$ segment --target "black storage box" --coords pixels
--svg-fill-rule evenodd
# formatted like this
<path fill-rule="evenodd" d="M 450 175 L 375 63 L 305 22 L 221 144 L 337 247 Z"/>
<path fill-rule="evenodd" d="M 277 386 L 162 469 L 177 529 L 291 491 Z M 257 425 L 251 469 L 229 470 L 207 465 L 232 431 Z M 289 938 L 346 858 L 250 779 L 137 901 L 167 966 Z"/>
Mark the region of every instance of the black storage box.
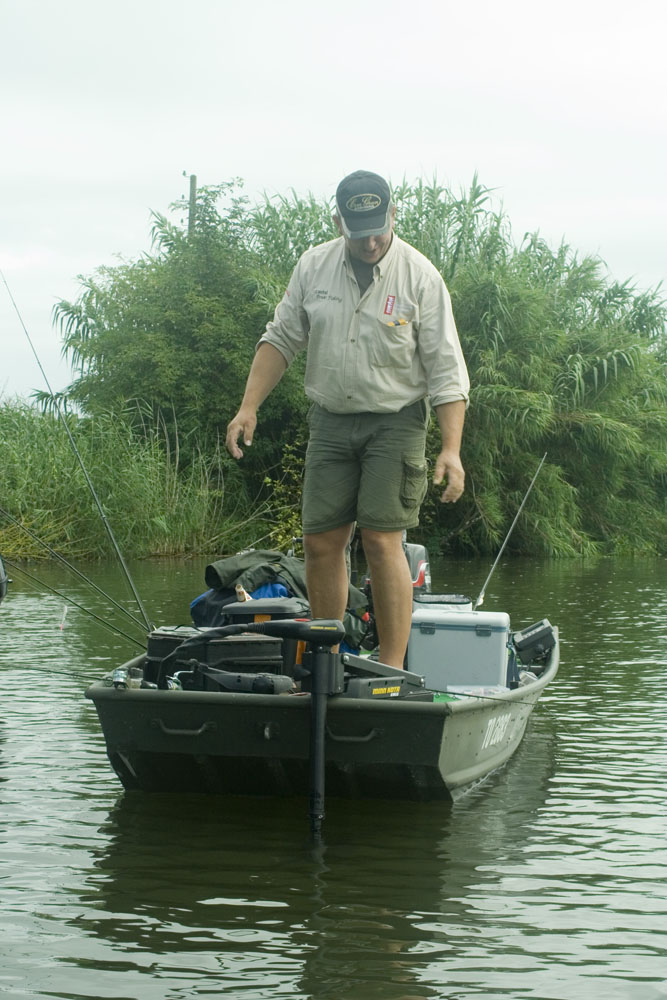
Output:
<path fill-rule="evenodd" d="M 297 618 L 310 618 L 310 610 L 308 602 L 298 597 L 279 597 L 275 598 L 263 598 L 231 603 L 223 607 L 226 624 L 242 624 L 272 620 L 281 620 Z M 283 673 L 294 676 L 295 665 L 300 661 L 303 645 L 292 639 L 282 639 Z"/>
<path fill-rule="evenodd" d="M 144 670 L 144 680 L 154 683 L 161 683 L 161 666 L 163 659 L 185 641 L 201 636 L 202 642 L 188 648 L 184 656 L 187 660 L 194 659 L 212 666 L 232 671 L 283 673 L 283 647 L 280 639 L 261 635 L 245 634 L 203 641 L 207 630 L 184 626 L 156 628 L 148 637 L 146 664 Z M 169 672 L 173 673 L 184 668 L 182 664 L 171 663 Z"/>
<path fill-rule="evenodd" d="M 554 630 L 547 618 L 543 619 L 524 629 L 513 633 L 513 644 L 518 657 L 522 664 L 527 665 L 546 657 L 548 653 L 555 645 L 555 637 Z"/>

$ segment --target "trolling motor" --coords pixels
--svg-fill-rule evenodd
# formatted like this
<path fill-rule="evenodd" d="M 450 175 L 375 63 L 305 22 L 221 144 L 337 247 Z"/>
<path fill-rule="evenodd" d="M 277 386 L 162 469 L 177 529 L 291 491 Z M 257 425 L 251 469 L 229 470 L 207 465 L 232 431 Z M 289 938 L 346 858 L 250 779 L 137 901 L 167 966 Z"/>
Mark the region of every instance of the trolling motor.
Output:
<path fill-rule="evenodd" d="M 312 834 L 316 837 L 320 835 L 324 812 L 325 774 L 325 742 L 327 698 L 344 692 L 344 666 L 340 655 L 331 652 L 331 647 L 338 644 L 346 635 L 342 622 L 334 619 L 284 619 L 255 623 L 243 623 L 208 629 L 205 633 L 186 640 L 163 660 L 163 668 L 169 663 L 183 659 L 188 650 L 200 647 L 203 642 L 246 633 L 257 633 L 283 639 L 292 639 L 305 642 L 309 648 L 302 658 L 302 690 L 310 692 L 311 700 L 309 813 Z"/>

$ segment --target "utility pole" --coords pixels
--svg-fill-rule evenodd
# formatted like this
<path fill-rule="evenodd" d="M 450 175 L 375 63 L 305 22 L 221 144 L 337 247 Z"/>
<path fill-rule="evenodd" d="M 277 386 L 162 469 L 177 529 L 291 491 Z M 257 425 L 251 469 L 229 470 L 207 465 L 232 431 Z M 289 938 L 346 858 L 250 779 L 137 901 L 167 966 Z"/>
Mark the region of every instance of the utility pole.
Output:
<path fill-rule="evenodd" d="M 188 218 L 188 236 L 192 236 L 195 228 L 196 210 L 196 203 L 197 179 L 195 174 L 190 175 L 189 215 Z"/>

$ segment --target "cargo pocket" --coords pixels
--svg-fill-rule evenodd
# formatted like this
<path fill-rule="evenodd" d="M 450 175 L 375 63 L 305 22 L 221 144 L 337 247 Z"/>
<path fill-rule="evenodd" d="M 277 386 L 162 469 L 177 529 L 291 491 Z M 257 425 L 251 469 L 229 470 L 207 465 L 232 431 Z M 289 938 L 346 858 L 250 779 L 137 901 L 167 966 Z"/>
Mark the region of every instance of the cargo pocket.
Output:
<path fill-rule="evenodd" d="M 427 488 L 427 469 L 425 463 L 415 464 L 404 459 L 400 497 L 403 505 L 408 508 L 412 508 L 420 505 L 425 496 Z"/>

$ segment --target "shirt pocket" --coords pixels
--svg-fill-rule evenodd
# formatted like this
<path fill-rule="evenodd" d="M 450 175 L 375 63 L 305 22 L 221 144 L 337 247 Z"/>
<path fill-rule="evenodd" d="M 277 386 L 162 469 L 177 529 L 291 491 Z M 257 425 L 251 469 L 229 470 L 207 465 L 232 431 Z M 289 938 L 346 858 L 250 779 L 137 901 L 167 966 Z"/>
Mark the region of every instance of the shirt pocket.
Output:
<path fill-rule="evenodd" d="M 341 318 L 344 314 L 340 298 L 336 298 L 327 291 L 315 289 L 304 298 L 304 306 L 308 324 L 308 347 L 307 366 L 311 374 L 324 371 L 341 370 L 344 363 L 345 338 L 340 336 Z"/>
<path fill-rule="evenodd" d="M 416 311 L 414 305 L 395 303 L 391 315 L 386 314 L 386 305 L 378 315 L 371 347 L 371 360 L 376 367 L 403 370 L 411 368 L 416 348 L 416 340 L 414 323 Z"/>

